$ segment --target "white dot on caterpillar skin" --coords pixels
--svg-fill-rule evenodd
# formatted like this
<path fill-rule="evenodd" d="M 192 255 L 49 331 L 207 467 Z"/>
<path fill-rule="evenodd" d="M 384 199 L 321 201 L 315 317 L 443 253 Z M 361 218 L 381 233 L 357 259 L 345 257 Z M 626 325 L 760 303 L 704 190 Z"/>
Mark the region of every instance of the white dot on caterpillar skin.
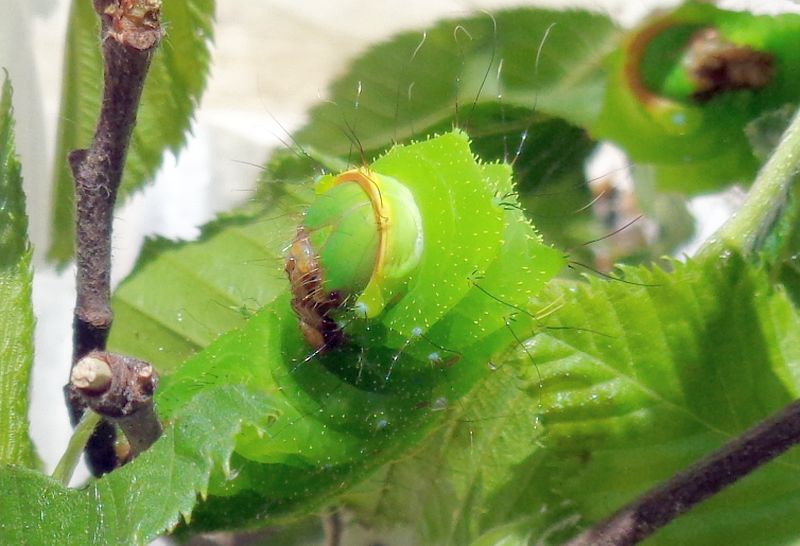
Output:
<path fill-rule="evenodd" d="M 437 352 L 433 352 L 428 355 L 428 359 L 432 364 L 441 363 L 442 359 L 441 360 L 441 355 Z"/>
<path fill-rule="evenodd" d="M 412 329 L 411 332 L 412 337 L 418 337 L 422 336 L 423 332 L 423 330 L 421 327 L 417 326 Z"/>
<path fill-rule="evenodd" d="M 362 302 L 357 302 L 353 308 L 355 315 L 360 318 L 367 318 L 367 312 L 368 310 L 366 305 Z"/>

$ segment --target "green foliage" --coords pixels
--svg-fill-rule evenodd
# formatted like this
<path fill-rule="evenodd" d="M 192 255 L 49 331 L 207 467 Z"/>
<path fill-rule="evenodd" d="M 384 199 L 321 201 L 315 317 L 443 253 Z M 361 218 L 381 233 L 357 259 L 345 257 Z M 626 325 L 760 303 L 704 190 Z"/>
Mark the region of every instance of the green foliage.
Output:
<path fill-rule="evenodd" d="M 587 129 L 596 138 L 611 139 L 623 146 L 633 160 L 654 164 L 660 187 L 694 194 L 751 179 L 759 163 L 744 132 L 747 124 L 765 113 L 799 102 L 800 78 L 797 73 L 798 49 L 791 46 L 800 32 L 800 15 L 762 16 L 722 10 L 707 4 L 690 2 L 671 13 L 657 16 L 625 35 L 604 16 L 577 11 L 558 12 L 525 8 L 438 23 L 424 33 L 407 33 L 374 48 L 354 63 L 350 71 L 331 86 L 331 99 L 313 109 L 309 124 L 296 135 L 300 143 L 336 156 L 352 155 L 352 144 L 341 138 L 340 126 L 357 130 L 360 144 L 367 152 L 453 124 L 463 127 L 474 139 L 486 131 L 518 134 L 527 127 L 532 136 L 547 116 L 554 116 Z M 695 30 L 710 27 L 718 29 L 724 39 L 774 56 L 774 77 L 763 90 L 722 92 L 705 103 L 695 102 L 685 95 L 679 102 L 670 89 L 662 89 L 649 72 L 682 70 L 687 40 Z M 516 142 L 495 138 L 494 144 L 504 142 L 505 157 L 513 156 Z M 637 91 L 633 83 L 643 79 L 655 88 Z M 649 31 L 669 23 L 648 41 Z M 496 123 L 486 123 L 486 111 L 492 112 Z M 644 101 L 643 92 L 653 96 Z M 671 39 L 658 39 L 666 33 Z"/>
<path fill-rule="evenodd" d="M 188 518 L 199 495 L 208 490 L 211 470 L 222 468 L 229 459 L 237 432 L 245 425 L 264 425 L 277 413 L 269 399 L 242 386 L 229 385 L 203 392 L 173 416 L 172 425 L 150 449 L 130 464 L 80 489 L 71 489 L 38 472 L 18 467 L 9 467 L 0 472 L 0 510 L 4 515 L 0 527 L 0 539 L 7 544 L 56 544 L 73 545 L 146 544 L 164 532 L 175 527 L 183 517 Z M 38 523 L 32 527 L 32 513 Z M 221 344 L 219 351 L 231 350 Z M 229 473 L 234 471 L 228 466 L 224 466 Z"/>
<path fill-rule="evenodd" d="M 135 271 L 116 291 L 112 301 L 116 324 L 126 324 L 126 328 L 113 328 L 108 345 L 118 351 L 137 355 L 153 364 L 163 373 L 174 371 L 185 359 L 206 346 L 222 333 L 241 326 L 247 318 L 286 291 L 287 283 L 283 270 L 285 258 L 283 250 L 293 236 L 302 202 L 277 194 L 274 200 L 264 201 L 208 226 L 195 244 L 177 243 L 161 240 L 152 241 L 146 244 Z"/>
<path fill-rule="evenodd" d="M 149 360 L 165 375 L 156 397 L 159 413 L 169 422 L 164 437 L 136 461 L 75 491 L 26 468 L 5 468 L 0 474 L 0 543 L 144 543 L 186 519 L 185 531 L 271 524 L 312 513 L 327 503 L 346 502 L 361 521 L 382 527 L 409 526 L 421 544 L 558 544 L 793 399 L 800 388 L 800 322 L 791 296 L 797 296 L 795 205 L 758 244 L 732 247 L 764 250 L 764 271 L 748 256 L 708 254 L 686 265 L 670 262 L 663 268 L 624 267 L 625 281 L 550 281 L 565 257 L 542 242 L 523 215 L 523 208 L 551 238 L 567 247 L 596 237 L 592 220 L 572 213 L 591 199 L 580 171 L 597 138 L 612 138 L 644 166 L 637 169 L 638 192 L 648 212 L 681 219 L 683 202 L 656 192 L 657 187 L 704 192 L 750 176 L 775 144 L 774 133 L 798 97 L 797 16 L 758 17 L 691 3 L 628 34 L 597 13 L 520 9 L 440 23 L 423 33 L 406 33 L 367 52 L 331 89 L 331 99 L 312 110 L 309 124 L 295 136 L 305 155 L 277 154 L 267 166 L 259 198 L 205 227 L 199 242 L 150 241 L 133 273 L 115 293 L 111 348 Z M 407 186 L 420 208 L 426 241 L 422 257 L 382 314 L 367 320 L 343 313 L 348 343 L 333 352 L 313 353 L 298 328 L 284 271 L 285 250 L 313 194 L 309 186 L 320 170 L 341 171 L 376 157 L 368 167 Z M 123 191 L 132 191 L 153 175 L 164 149 L 178 148 L 205 78 L 211 4 L 168 2 L 165 8 L 171 34 L 149 80 Z M 799 498 L 792 484 L 797 456 L 788 454 L 656 535 L 652 544 L 784 544 L 796 539 Z M 728 90 L 699 103 L 684 69 L 686 39 L 711 24 L 725 39 L 775 56 L 775 76 L 764 89 Z M 64 100 L 61 151 L 86 144 L 97 109 L 96 39 L 87 3 L 74 4 Z M 68 232 L 70 205 L 60 198 L 53 231 Z M 27 244 L 14 227 L 15 244 L 29 285 Z M 685 232 L 660 238 L 655 254 L 672 248 Z M 63 237 L 50 252 L 62 262 L 72 254 Z M 753 207 L 766 227 L 775 209 Z M 435 134 L 442 135 L 400 147 L 393 143 Z M 509 163 L 520 181 L 520 198 L 512 188 Z M 336 255 L 357 262 L 362 248 Z M 738 233 L 739 243 L 762 234 Z M 61 172 L 59 192 L 71 186 Z"/>
<path fill-rule="evenodd" d="M 748 183 L 763 160 L 764 144 L 755 154 L 746 127 L 763 116 L 798 104 L 800 85 L 795 69 L 797 50 L 789 45 L 800 33 L 800 17 L 790 14 L 768 17 L 720 10 L 705 4 L 690 3 L 670 14 L 662 14 L 625 34 L 602 15 L 568 11 L 562 12 L 523 8 L 441 22 L 424 32 L 405 33 L 370 50 L 331 86 L 330 99 L 312 109 L 309 124 L 295 135 L 298 142 L 312 150 L 357 161 L 356 152 L 362 146 L 367 157 L 395 142 L 457 126 L 470 133 L 476 151 L 483 159 L 513 161 L 524 206 L 547 239 L 569 249 L 581 263 L 591 260 L 580 244 L 603 237 L 611 230 L 587 214 L 576 214 L 594 197 L 584 183 L 582 166 L 594 146 L 590 137 L 610 139 L 623 146 L 633 162 L 645 162 L 632 169 L 639 199 L 648 216 L 658 221 L 663 238 L 620 259 L 651 260 L 676 249 L 690 234 L 690 222 L 683 201 L 663 191 L 693 194 L 717 190 L 736 182 Z M 663 72 L 680 70 L 685 43 L 660 39 L 631 44 L 665 20 L 680 31 L 678 38 L 687 39 L 686 29 L 717 27 L 726 39 L 775 56 L 775 77 L 765 89 L 724 92 L 701 104 L 685 96 L 680 102 L 666 90 L 645 88 L 653 98 L 647 103 L 633 92 L 631 77 L 649 81 L 654 66 Z M 342 138 L 342 133 L 355 132 L 357 143 Z M 639 63 L 635 61 L 640 49 L 647 53 Z M 675 120 L 686 120 L 680 127 L 673 127 Z"/>
<path fill-rule="evenodd" d="M 552 489 L 558 488 L 562 498 L 574 503 L 583 520 L 596 521 L 649 486 L 702 456 L 798 396 L 798 314 L 781 290 L 771 288 L 767 277 L 758 267 L 743 263 L 738 256 L 679 266 L 671 274 L 625 270 L 627 280 L 648 284 L 644 287 L 594 283 L 566 296 L 565 313 L 559 313 L 553 325 L 590 324 L 596 335 L 555 329 L 536 343 L 535 361 L 541 374 L 526 372 L 529 383 L 541 384 L 542 424 L 547 434 L 542 440 L 550 458 L 564 462 L 563 472 L 550 475 Z M 705 544 L 714 543 L 777 544 L 797 536 L 798 528 L 792 522 L 776 523 L 800 500 L 790 484 L 797 453 L 793 453 L 733 486 L 663 531 L 650 542 L 657 544 Z"/>
<path fill-rule="evenodd" d="M 471 156 L 464 137 L 455 133 L 409 147 L 398 147 L 372 164 L 371 169 L 410 184 L 425 218 L 426 248 L 418 276 L 409 287 L 407 296 L 400 299 L 385 316 L 386 324 L 398 336 L 392 343 L 395 347 L 405 343 L 415 326 L 427 330 L 470 292 L 470 280 L 482 276 L 495 283 L 484 286 L 500 299 L 524 301 L 539 290 L 546 277 L 560 267 L 561 260 L 557 253 L 539 244 L 515 205 L 508 170 L 496 165 L 479 167 Z M 291 240 L 305 200 L 309 197 L 291 185 L 275 186 L 273 196 L 260 205 L 252 205 L 208 228 L 199 243 L 175 245 L 153 252 L 147 251 L 135 273 L 116 292 L 114 303 L 118 323 L 125 319 L 126 329 L 114 329 L 109 344 L 117 350 L 144 355 L 162 370 L 173 370 L 175 354 L 190 354 L 244 320 L 248 314 L 289 289 L 284 270 L 286 242 Z M 511 308 L 495 302 L 493 306 L 482 305 L 464 313 L 479 321 L 486 335 L 503 325 L 502 318 Z M 487 210 L 495 232 L 473 233 L 471 222 L 479 206 Z M 511 275 L 525 275 L 527 283 L 505 288 L 500 280 Z M 455 324 L 444 323 L 449 332 L 441 341 L 461 345 Z M 208 261 L 209 254 L 223 248 L 225 259 Z M 505 225 L 507 244 L 500 255 L 500 235 Z M 484 242 L 477 257 L 470 244 L 476 239 Z M 472 289 L 470 300 L 491 300 Z M 156 242 L 151 248 L 164 245 Z"/>
<path fill-rule="evenodd" d="M 670 14 L 654 18 L 632 33 L 609 59 L 609 79 L 602 112 L 592 123 L 592 134 L 617 141 L 636 160 L 656 164 L 658 171 L 657 179 L 662 188 L 691 193 L 708 192 L 731 182 L 750 181 L 760 163 L 745 132 L 746 124 L 762 115 L 790 104 L 796 105 L 800 96 L 800 75 L 796 70 L 800 54 L 792 45 L 800 33 L 800 15 L 756 16 L 749 13 L 725 11 L 704 3 L 689 3 Z M 660 78 L 652 74 L 656 69 L 663 73 L 683 72 L 688 62 L 687 42 L 694 33 L 703 28 L 715 28 L 723 39 L 769 54 L 774 57 L 774 74 L 764 89 L 721 92 L 706 102 L 698 102 L 687 96 L 691 90 L 676 91 L 669 89 L 669 74 Z M 644 80 L 644 89 L 637 89 L 636 79 Z M 642 59 L 631 67 L 641 55 Z"/>
<path fill-rule="evenodd" d="M 21 169 L 15 150 L 11 84 L 6 76 L 3 83 L 0 99 L 0 302 L 2 309 L 0 316 L 0 465 L 13 464 L 32 468 L 38 466 L 38 459 L 28 433 L 27 409 L 28 405 L 27 395 L 33 357 L 33 327 L 34 323 L 31 296 L 32 277 L 31 262 L 32 253 L 27 234 L 28 223 L 22 186 Z"/>
<path fill-rule="evenodd" d="M 178 153 L 183 144 L 206 81 L 210 57 L 208 48 L 212 35 L 212 20 L 215 8 L 215 0 L 172 0 L 163 3 L 162 16 L 169 35 L 156 53 L 145 85 L 118 198 L 119 203 L 153 179 L 166 151 Z M 73 232 L 74 216 L 73 181 L 66 157 L 70 151 L 90 146 L 102 96 L 103 63 L 99 47 L 99 22 L 91 1 L 72 1 L 65 54 L 64 84 L 62 95 L 54 184 L 54 208 L 52 213 L 51 232 L 52 241 L 48 253 L 49 258 L 62 266 L 72 258 L 74 250 Z"/>
<path fill-rule="evenodd" d="M 312 109 L 310 123 L 296 135 L 298 142 L 335 156 L 351 155 L 351 143 L 342 138 L 341 127 L 352 127 L 357 133 L 361 146 L 368 152 L 387 147 L 389 143 L 425 135 L 453 121 L 468 132 L 473 126 L 474 108 L 486 103 L 524 108 L 530 118 L 534 110 L 565 118 L 576 125 L 586 125 L 597 117 L 604 90 L 603 57 L 614 48 L 622 34 L 606 16 L 582 11 L 552 11 L 532 9 L 518 9 L 442 22 L 424 32 L 405 33 L 373 48 L 354 63 L 347 74 L 332 84 L 330 91 L 331 99 Z M 482 124 L 484 130 L 492 125 Z"/>
<path fill-rule="evenodd" d="M 800 390 L 800 317 L 784 293 L 772 289 L 764 272 L 734 256 L 722 262 L 675 264 L 672 274 L 659 269 L 625 268 L 625 279 L 640 286 L 597 280 L 576 286 L 564 283 L 551 285 L 545 300 L 561 301 L 561 307 L 537 334 L 515 349 L 452 413 L 447 422 L 421 452 L 383 470 L 345 498 L 369 524 L 410 525 L 424 544 L 493 544 L 501 538 L 515 544 L 560 544 L 580 528 L 605 516 L 797 397 Z M 798 526 L 788 517 L 800 504 L 793 478 L 799 459 L 794 452 L 734 486 L 660 532 L 649 544 L 783 544 L 797 536 Z"/>
<path fill-rule="evenodd" d="M 175 524 L 178 513 L 190 513 L 186 495 L 195 490 L 208 497 L 196 516 L 198 528 L 248 524 L 269 514 L 270 518 L 312 509 L 348 481 L 355 481 L 419 443 L 443 417 L 442 407 L 455 403 L 488 371 L 485 361 L 515 342 L 502 317 L 527 302 L 562 265 L 561 254 L 541 244 L 517 208 L 503 208 L 496 195 L 512 203 L 510 172 L 501 165 L 479 165 L 472 156 L 465 136 L 455 133 L 393 150 L 372 165 L 397 180 L 428 179 L 427 195 L 415 195 L 423 210 L 439 205 L 438 215 L 426 211 L 425 232 L 434 244 L 426 246 L 419 275 L 409 283 L 408 293 L 363 331 L 352 332 L 359 343 L 304 362 L 311 351 L 299 332 L 297 319 L 288 304 L 287 283 L 284 279 L 281 293 L 236 331 L 226 334 L 163 380 L 156 399 L 160 414 L 173 425 L 161 440 L 136 462 L 76 493 L 32 474 L 14 473 L 5 477 L 6 490 L 40 491 L 59 500 L 48 505 L 56 514 L 74 505 L 75 536 L 87 543 L 90 535 L 99 543 L 116 540 L 140 543 Z M 483 236 L 487 246 L 480 257 L 454 258 L 441 250 L 446 243 L 458 250 L 461 243 L 479 235 L 470 221 L 482 206 L 486 215 L 497 217 L 497 232 Z M 146 481 L 153 489 L 137 491 L 138 504 L 120 514 L 103 497 L 131 494 L 117 488 Z M 445 299 L 438 299 L 425 276 L 426 266 L 451 282 L 444 290 Z M 163 253 L 146 264 L 136 276 L 158 275 L 157 265 L 170 253 Z M 42 529 L 43 541 L 61 540 L 73 530 L 69 525 L 55 536 L 52 529 Z M 393 314 L 407 299 L 425 314 Z M 22 528 L 11 526 L 3 538 L 12 541 L 21 536 Z M 180 308 L 182 292 L 174 292 L 165 305 Z M 208 299 L 207 289 L 200 285 L 189 299 Z M 27 505 L 7 500 L 15 513 L 24 514 Z M 512 285 L 502 282 L 508 274 L 527 281 Z M 89 510 L 86 504 L 99 498 L 100 513 Z M 442 361 L 429 360 L 429 353 L 443 351 Z M 414 323 L 424 332 L 408 337 Z M 123 519 L 121 524 L 106 527 L 104 521 Z M 502 300 L 490 299 L 485 291 L 495 291 Z M 471 283 L 474 268 L 480 268 L 481 276 Z M 236 431 L 236 453 L 228 459 Z M 162 508 L 148 512 L 147 500 Z M 505 247 L 498 236 L 505 229 Z M 194 454 L 213 454 L 194 460 Z M 214 236 L 198 246 L 212 244 Z"/>

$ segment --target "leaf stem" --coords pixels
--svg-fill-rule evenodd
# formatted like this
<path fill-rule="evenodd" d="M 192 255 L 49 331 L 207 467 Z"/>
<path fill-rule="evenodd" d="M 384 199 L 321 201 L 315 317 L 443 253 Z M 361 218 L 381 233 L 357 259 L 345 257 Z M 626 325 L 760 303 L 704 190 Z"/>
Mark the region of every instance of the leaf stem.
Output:
<path fill-rule="evenodd" d="M 650 490 L 605 520 L 571 540 L 564 546 L 619 546 L 636 544 L 707 498 L 717 493 L 783 453 L 800 442 L 800 401 L 795 401 L 726 444 L 718 450 L 676 474 L 672 478 Z"/>
<path fill-rule="evenodd" d="M 756 251 L 786 204 L 793 181 L 800 170 L 800 110 L 798 110 L 782 137 L 780 142 L 767 162 L 759 172 L 742 206 L 704 245 L 698 253 L 698 258 L 712 258 L 728 251 L 734 251 L 746 256 Z"/>
<path fill-rule="evenodd" d="M 51 476 L 65 486 L 68 486 L 81 455 L 91 435 L 97 426 L 101 421 L 101 416 L 93 411 L 87 410 L 75 428 L 68 444 L 67 448 L 59 461 Z"/>

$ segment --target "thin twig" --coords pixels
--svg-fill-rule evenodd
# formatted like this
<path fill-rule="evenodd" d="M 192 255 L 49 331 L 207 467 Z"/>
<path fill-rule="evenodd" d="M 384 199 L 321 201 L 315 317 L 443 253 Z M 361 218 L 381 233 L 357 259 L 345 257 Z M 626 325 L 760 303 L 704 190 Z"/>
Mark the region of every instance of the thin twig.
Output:
<path fill-rule="evenodd" d="M 342 537 L 344 530 L 344 526 L 340 511 L 336 509 L 322 516 L 323 527 L 325 536 L 325 546 L 341 546 L 342 542 Z"/>
<path fill-rule="evenodd" d="M 619 546 L 636 544 L 697 504 L 735 482 L 786 451 L 800 442 L 800 401 L 795 401 L 711 454 L 646 493 L 602 522 L 568 542 L 565 546 Z"/>
<path fill-rule="evenodd" d="M 77 297 L 73 325 L 73 365 L 92 350 L 104 350 L 112 321 L 112 313 L 109 306 L 110 289 L 111 239 L 113 210 L 139 102 L 152 55 L 162 35 L 160 23 L 160 0 L 94 0 L 94 6 L 102 21 L 101 37 L 104 62 L 104 89 L 102 106 L 93 140 L 89 149 L 75 150 L 68 156 L 76 187 L 76 233 Z M 108 422 L 102 422 L 87 446 L 87 457 L 90 468 L 95 475 L 111 471 L 118 463 L 113 449 L 114 429 Z M 73 424 L 79 421 L 85 407 L 83 399 L 67 387 L 67 397 Z"/>

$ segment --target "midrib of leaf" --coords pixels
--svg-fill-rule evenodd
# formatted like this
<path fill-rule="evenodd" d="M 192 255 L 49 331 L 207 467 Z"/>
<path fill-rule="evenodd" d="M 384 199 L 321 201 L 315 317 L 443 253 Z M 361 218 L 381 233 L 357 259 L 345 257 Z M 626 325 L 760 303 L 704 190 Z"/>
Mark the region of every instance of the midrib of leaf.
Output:
<path fill-rule="evenodd" d="M 568 349 L 574 354 L 592 362 L 595 366 L 606 370 L 613 376 L 635 386 L 653 400 L 689 417 L 710 431 L 721 435 L 727 440 L 733 434 L 720 429 L 675 401 L 668 398 L 646 385 L 638 378 L 630 374 L 624 373 L 622 369 L 616 368 L 610 364 L 586 351 L 581 346 L 558 340 L 554 342 Z M 605 319 L 612 319 L 613 323 L 618 327 L 618 331 L 626 331 L 623 326 L 627 321 L 625 317 L 619 314 L 620 310 L 609 300 L 607 294 L 596 291 L 595 294 L 606 299 L 607 307 L 612 313 L 605 313 Z M 656 335 L 661 342 L 660 346 L 662 350 L 670 350 L 663 328 L 651 332 L 651 342 Z M 626 351 L 626 358 L 622 359 L 627 362 L 636 362 L 637 358 L 631 350 L 630 345 L 626 342 L 622 348 Z M 601 342 L 600 338 L 591 340 L 592 348 L 597 350 L 597 343 Z M 650 305 L 655 304 L 648 293 L 644 295 Z M 590 316 L 585 313 L 586 323 L 589 323 Z M 656 315 L 655 320 L 660 321 L 661 317 Z"/>
<path fill-rule="evenodd" d="M 732 312 L 728 307 L 706 309 L 701 303 L 704 297 L 729 299 L 742 298 L 751 298 L 754 303 L 755 315 L 748 318 L 742 317 L 731 323 L 732 330 L 727 334 L 728 338 L 732 339 L 735 347 L 739 344 L 738 338 L 742 337 L 746 338 L 739 329 L 745 327 L 744 322 L 751 324 L 759 324 L 759 317 L 766 317 L 770 316 L 766 310 L 774 307 L 776 301 L 782 301 L 780 294 L 770 294 L 763 284 L 753 283 L 751 292 L 748 284 L 740 285 L 747 287 L 743 290 L 739 284 L 721 285 L 724 287 L 716 288 L 710 283 L 719 281 L 725 273 L 720 273 L 717 277 L 704 273 L 705 277 L 693 278 L 691 273 L 697 269 L 696 263 L 694 267 L 678 266 L 682 270 L 675 280 L 669 279 L 676 290 L 686 290 L 686 284 L 690 284 L 689 289 L 693 295 L 692 299 L 679 298 L 681 304 L 691 302 L 694 308 L 689 314 L 696 312 L 698 317 L 703 317 L 712 324 L 716 323 L 716 314 L 724 310 Z M 631 385 L 644 392 L 653 400 L 670 408 L 672 413 L 676 412 L 689 417 L 700 426 L 701 430 L 694 430 L 690 436 L 665 438 L 659 441 L 669 442 L 668 446 L 684 456 L 674 463 L 680 467 L 680 461 L 690 462 L 686 458 L 689 453 L 697 453 L 696 457 L 733 436 L 739 430 L 722 430 L 703 416 L 694 411 L 689 403 L 681 404 L 660 395 L 656 395 L 653 390 L 648 388 L 639 381 L 613 367 L 616 360 L 605 362 L 594 354 L 598 352 L 594 344 L 603 342 L 599 338 L 584 348 L 580 344 L 570 340 L 566 344 L 581 358 L 588 362 L 590 366 L 602 368 L 615 377 L 620 377 Z M 605 503 L 612 504 L 629 499 L 632 494 L 645 488 L 652 484 L 646 473 L 642 476 L 638 476 L 641 470 L 633 474 L 634 478 L 627 478 L 614 481 L 606 481 L 601 483 L 588 481 L 584 478 L 574 477 L 574 486 L 584 488 L 580 494 L 582 506 L 586 509 L 592 508 L 595 518 L 599 507 Z M 753 401 L 737 396 L 736 400 L 730 400 L 733 394 L 742 391 L 726 387 L 732 382 L 736 382 L 740 385 L 755 380 L 747 373 L 740 375 L 736 367 L 729 368 L 730 372 L 722 384 L 716 382 L 712 380 L 727 369 L 723 367 L 711 367 L 708 371 L 709 377 L 708 384 L 710 389 L 722 388 L 727 399 L 731 401 L 731 408 L 720 407 L 715 410 L 733 416 L 731 427 L 743 427 L 750 423 L 749 419 L 743 419 L 740 413 L 739 408 L 747 408 L 748 404 L 752 405 Z M 600 419 L 593 423 L 591 419 L 587 419 L 581 424 L 585 427 L 596 427 L 598 431 L 606 427 L 612 436 L 601 442 L 591 457 L 597 457 L 603 451 L 609 452 L 603 459 L 614 459 L 625 460 L 626 457 L 635 457 L 636 452 L 630 444 L 623 442 L 619 445 L 613 437 L 618 433 L 612 432 L 624 424 L 617 423 L 606 423 L 600 414 Z M 741 357 L 745 359 L 764 359 L 764 369 L 759 373 L 769 375 L 774 373 L 781 375 L 781 360 L 791 366 L 792 358 L 790 354 L 782 353 L 777 354 L 772 350 L 766 347 L 770 354 L 755 354 Z M 762 475 L 762 480 L 775 480 L 780 481 L 781 472 L 794 472 L 798 465 L 797 458 L 783 458 L 773 466 L 773 470 Z M 744 493 L 739 492 L 744 485 L 732 489 L 733 493 L 727 493 L 718 500 L 715 499 L 717 510 L 724 510 L 719 516 L 714 516 L 709 513 L 705 515 L 697 515 L 698 518 L 709 517 L 724 518 L 724 513 L 725 499 L 741 497 Z M 609 286 L 607 290 L 594 291 L 593 296 L 576 307 L 582 311 L 596 304 L 598 295 L 609 297 L 618 291 Z M 763 335 L 767 342 L 774 343 L 773 335 L 777 335 L 777 332 L 786 332 L 790 335 L 797 335 L 791 333 L 797 328 L 796 319 L 790 324 L 781 324 L 779 329 L 774 332 L 762 332 L 753 335 Z M 647 321 L 638 325 L 629 323 L 624 330 L 634 332 L 638 328 L 647 327 L 647 334 L 651 339 L 662 334 L 651 331 L 652 322 Z M 633 279 L 648 283 L 662 283 L 668 277 L 660 276 L 645 276 Z M 568 423 L 566 428 L 558 432 L 559 436 L 570 435 L 572 431 L 580 435 L 582 429 L 577 428 L 573 429 Z M 642 299 L 644 305 L 655 307 L 663 304 L 663 300 Z M 689 329 L 685 333 L 690 336 L 703 335 L 703 330 L 693 331 Z M 616 302 L 620 312 L 631 312 L 631 306 L 627 307 Z M 579 400 L 587 398 L 591 395 L 587 392 L 576 398 L 574 404 L 580 404 Z M 771 508 L 768 510 L 774 511 L 778 501 L 770 498 L 768 502 Z M 774 489 L 774 485 L 769 486 L 759 481 L 765 493 Z M 580 442 L 575 442 L 573 438 L 570 442 L 574 449 L 580 451 Z M 667 544 L 671 540 L 675 540 L 674 536 L 686 537 L 685 530 L 684 534 L 672 535 L 673 539 L 665 539 Z M 774 371 L 766 367 L 771 363 L 778 363 Z M 680 521 L 671 527 L 671 529 L 680 529 Z M 668 459 L 656 464 L 662 466 L 668 463 Z M 672 338 L 672 345 L 682 342 Z M 687 318 L 690 324 L 697 322 L 692 318 Z M 648 457 L 643 451 L 638 457 Z M 703 535 L 707 542 L 711 535 Z M 566 453 L 570 453 L 573 449 L 565 448 Z M 659 320 L 665 319 L 667 315 L 659 316 Z M 626 342 L 624 350 L 629 350 L 629 346 Z M 664 290 L 673 290 L 673 288 L 666 286 Z M 614 320 L 619 321 L 621 316 L 617 315 Z M 766 520 L 763 519 L 759 522 L 762 526 Z M 744 305 L 738 309 L 746 309 L 748 306 Z M 741 510 L 742 506 L 738 506 L 734 510 Z M 551 456 L 558 457 L 557 451 Z M 758 504 L 758 500 L 753 500 L 754 505 Z M 557 343 L 562 343 L 564 339 L 559 339 Z M 658 344 L 653 349 L 659 351 Z M 609 415 L 610 411 L 605 411 L 604 415 Z M 687 396 L 696 393 L 686 392 Z M 621 357 L 619 361 L 624 361 L 625 357 Z M 674 361 L 674 354 L 669 359 Z M 608 499 L 619 499 L 612 502 Z M 793 389 L 798 389 L 796 383 Z M 654 453 L 648 453 L 651 458 Z M 796 498 L 790 501 L 796 503 Z M 685 343 L 692 343 L 688 339 Z M 649 418 L 646 414 L 642 418 Z M 602 489 L 596 490 L 599 485 Z M 697 363 L 702 366 L 702 361 Z M 659 425 L 654 423 L 654 428 Z M 736 273 L 730 273 L 735 277 Z M 752 411 L 748 414 L 752 417 Z M 740 520 L 737 524 L 742 525 Z M 759 479 L 754 476 L 752 479 Z"/>
<path fill-rule="evenodd" d="M 553 340 L 554 345 L 563 347 L 598 369 L 604 369 L 611 377 L 616 377 L 635 387 L 654 402 L 662 405 L 677 413 L 690 418 L 711 432 L 721 436 L 723 440 L 731 439 L 739 430 L 725 430 L 708 421 L 678 400 L 665 396 L 644 383 L 638 378 L 626 372 L 623 366 L 616 367 L 595 355 L 601 353 L 596 344 L 604 342 L 600 336 L 590 342 L 589 351 L 578 344 L 559 338 Z M 615 306 L 609 298 L 609 293 L 602 291 L 594 291 L 594 300 L 599 297 L 606 301 L 605 309 L 612 310 L 603 314 L 604 326 L 612 331 L 631 331 L 631 326 L 625 326 L 626 321 L 620 313 L 625 311 L 622 307 Z M 710 371 L 717 377 L 718 382 L 711 381 L 708 385 L 720 385 L 729 405 L 729 413 L 735 417 L 736 425 L 740 428 L 746 424 L 739 416 L 737 406 L 741 401 L 733 401 L 725 385 L 729 381 L 733 381 L 738 378 L 721 376 L 726 370 L 721 367 L 716 367 Z M 667 335 L 661 327 L 655 331 L 648 329 L 648 339 L 652 340 L 657 337 L 663 340 L 661 351 L 670 350 L 670 344 L 666 343 Z M 637 362 L 627 337 L 621 349 L 625 351 L 626 357 L 619 362 Z M 698 306 L 704 294 L 702 285 L 692 286 L 693 300 Z M 638 298 L 646 298 L 647 303 L 642 305 L 655 309 L 657 304 L 649 294 L 641 294 Z M 580 310 L 586 319 L 590 319 L 587 307 Z M 637 320 L 641 320 L 645 313 L 641 311 Z M 655 319 L 659 321 L 663 318 L 655 313 Z M 674 361 L 674 354 L 668 361 Z M 597 389 L 595 384 L 589 389 Z M 733 339 L 738 339 L 734 334 Z M 641 355 L 637 358 L 641 361 Z"/>

